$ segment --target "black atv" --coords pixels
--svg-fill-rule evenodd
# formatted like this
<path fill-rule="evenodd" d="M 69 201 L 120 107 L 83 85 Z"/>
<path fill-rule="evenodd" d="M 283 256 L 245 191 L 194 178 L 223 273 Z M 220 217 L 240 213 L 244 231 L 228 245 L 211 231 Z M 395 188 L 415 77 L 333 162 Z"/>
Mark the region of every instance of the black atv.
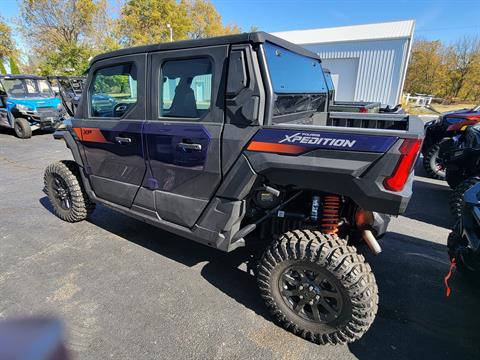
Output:
<path fill-rule="evenodd" d="M 480 181 L 480 123 L 468 128 L 462 136 L 455 140 L 451 139 L 442 143 L 444 150 L 440 152 L 446 167 L 446 179 L 449 185 L 453 190 L 450 200 L 450 209 L 455 217 L 460 217 L 463 206 L 463 195 L 465 191 Z"/>
<path fill-rule="evenodd" d="M 423 162 L 423 166 L 427 174 L 433 178 L 444 180 L 446 176 L 445 165 L 440 154 L 440 143 L 445 139 L 450 139 L 462 134 L 471 125 L 473 125 L 480 121 L 480 106 L 470 109 L 465 109 L 442 114 L 438 119 L 427 122 L 424 127 L 425 137 L 422 148 Z"/>
<path fill-rule="evenodd" d="M 451 260 L 454 260 L 457 267 L 464 274 L 478 281 L 480 273 L 480 183 L 477 183 L 464 193 L 464 206 L 461 212 L 461 216 L 448 238 L 448 252 Z"/>
<path fill-rule="evenodd" d="M 319 344 L 352 342 L 360 338 L 370 327 L 377 313 L 378 289 L 371 267 L 352 244 L 365 243 L 377 254 L 382 250 L 377 240 L 386 232 L 389 215 L 404 212 L 412 193 L 413 167 L 422 143 L 422 123 L 417 117 L 397 114 L 357 114 L 329 112 L 328 90 L 318 54 L 265 33 L 260 32 L 123 49 L 98 56 L 92 60 L 85 88 L 70 128 L 61 132 L 75 160 L 52 163 L 45 171 L 44 186 L 56 215 L 65 221 L 74 222 L 86 219 L 99 203 L 143 221 L 205 245 L 228 252 L 240 247 L 261 248 L 256 273 L 261 296 L 279 324 L 296 334 Z"/>

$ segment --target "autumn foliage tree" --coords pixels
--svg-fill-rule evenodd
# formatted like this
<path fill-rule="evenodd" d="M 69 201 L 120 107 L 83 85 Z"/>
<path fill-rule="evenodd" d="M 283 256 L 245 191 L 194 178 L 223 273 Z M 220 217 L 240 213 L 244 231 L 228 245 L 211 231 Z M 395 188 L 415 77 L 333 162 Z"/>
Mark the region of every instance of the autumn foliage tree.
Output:
<path fill-rule="evenodd" d="M 64 73 L 81 74 L 88 65 L 88 60 L 94 53 L 102 48 L 102 44 L 108 34 L 107 0 L 21 0 L 21 29 L 32 50 L 33 57 L 39 68 L 41 73 L 48 74 L 60 74 Z M 102 19 L 106 20 L 104 24 L 98 22 Z"/>
<path fill-rule="evenodd" d="M 242 31 L 237 24 L 231 24 L 223 25 L 221 16 L 211 2 L 207 0 L 182 0 L 181 4 L 185 5 L 187 9 L 187 13 L 192 22 L 191 27 L 188 33 L 189 37 L 194 39 L 240 33 Z"/>
<path fill-rule="evenodd" d="M 195 39 L 242 32 L 237 24 L 224 25 L 221 17 L 210 0 L 121 0 L 117 17 L 110 14 L 112 1 L 102 0 L 19 0 L 21 6 L 20 27 L 26 41 L 30 45 L 29 60 L 29 70 L 43 74 L 81 74 L 88 66 L 89 59 L 98 53 L 125 47 L 165 42 L 170 41 L 170 29 L 172 30 L 173 40 Z"/>
<path fill-rule="evenodd" d="M 480 100 L 480 40 L 477 38 L 462 38 L 451 44 L 446 47 L 441 41 L 429 41 L 422 39 L 416 41 L 413 46 L 405 84 L 405 91 L 412 93 L 421 93 L 432 94 L 438 97 L 444 98 L 448 101 L 455 100 L 459 100 L 476 101 Z"/>
<path fill-rule="evenodd" d="M 242 32 L 236 24 L 223 25 L 221 16 L 217 11 L 214 5 L 208 0 L 182 0 L 178 2 L 174 0 L 127 0 L 122 7 L 117 26 L 121 35 L 120 42 L 127 46 L 148 44 L 165 42 L 170 40 L 170 26 L 173 33 L 173 40 L 196 39 Z"/>
<path fill-rule="evenodd" d="M 12 38 L 12 31 L 9 25 L 4 21 L 2 17 L 0 17 L 0 73 L 6 73 L 6 68 L 5 70 L 4 62 L 11 59 L 15 56 L 15 46 L 14 42 Z"/>

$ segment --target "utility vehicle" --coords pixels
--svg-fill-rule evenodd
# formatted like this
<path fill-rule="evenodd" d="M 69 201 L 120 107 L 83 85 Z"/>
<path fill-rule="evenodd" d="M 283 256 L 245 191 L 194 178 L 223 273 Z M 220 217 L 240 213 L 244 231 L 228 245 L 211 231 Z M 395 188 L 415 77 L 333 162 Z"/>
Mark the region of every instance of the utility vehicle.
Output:
<path fill-rule="evenodd" d="M 468 127 L 480 121 L 480 105 L 470 109 L 465 109 L 444 113 L 437 118 L 426 123 L 424 127 L 425 133 L 425 138 L 422 148 L 423 162 L 423 166 L 428 175 L 433 178 L 444 180 L 446 176 L 445 165 L 441 156 L 439 156 L 440 150 L 440 142 L 445 139 L 450 139 L 463 134 Z"/>
<path fill-rule="evenodd" d="M 464 193 L 464 205 L 461 212 L 461 216 L 448 238 L 448 252 L 451 259 L 460 271 L 473 280 L 478 282 L 480 273 L 480 184 L 479 182 Z"/>
<path fill-rule="evenodd" d="M 0 75 L 0 126 L 13 128 L 16 135 L 20 138 L 30 138 L 33 130 L 40 129 L 55 129 L 62 122 L 64 110 L 60 100 L 56 98 L 46 78 L 32 75 Z"/>
<path fill-rule="evenodd" d="M 377 312 L 378 290 L 371 268 L 351 244 L 365 242 L 376 254 L 381 251 L 377 238 L 385 234 L 389 214 L 398 214 L 404 211 L 411 196 L 413 176 L 412 169 L 420 149 L 423 134 L 422 121 L 412 116 L 350 113 L 328 113 L 328 92 L 319 57 L 303 48 L 262 32 L 198 40 L 193 40 L 125 49 L 97 56 L 91 62 L 85 90 L 70 129 L 61 132 L 75 160 L 56 162 L 46 168 L 44 180 L 45 190 L 58 217 L 70 222 L 84 220 L 92 213 L 97 203 L 216 249 L 231 251 L 244 246 L 263 249 L 256 272 L 261 295 L 277 321 L 293 333 L 320 344 L 351 342 L 361 337 L 371 325 Z M 114 101 L 98 101 L 98 95 Z"/>
<path fill-rule="evenodd" d="M 471 187 L 480 181 L 480 123 L 469 127 L 465 131 L 462 142 L 456 142 L 452 140 L 452 145 L 445 142 L 448 149 L 441 155 L 446 168 L 446 179 L 448 183 L 453 190 L 450 200 L 450 208 L 454 217 L 460 218 L 464 203 L 464 193 Z"/>
<path fill-rule="evenodd" d="M 48 76 L 47 78 L 50 83 L 52 88 L 55 92 L 60 98 L 65 109 L 70 117 L 74 116 L 75 109 L 77 108 L 80 98 L 84 88 L 85 77 L 80 76 Z"/>

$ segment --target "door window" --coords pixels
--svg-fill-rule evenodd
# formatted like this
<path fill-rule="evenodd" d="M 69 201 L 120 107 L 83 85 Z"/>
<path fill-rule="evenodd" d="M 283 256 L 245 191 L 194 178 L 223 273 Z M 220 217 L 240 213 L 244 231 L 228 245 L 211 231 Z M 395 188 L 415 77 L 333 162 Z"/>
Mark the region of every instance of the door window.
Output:
<path fill-rule="evenodd" d="M 98 117 L 121 118 L 137 103 L 137 70 L 135 64 L 130 63 L 112 66 L 103 68 L 96 71 L 90 87 L 89 102 L 90 100 L 90 117 Z"/>
<path fill-rule="evenodd" d="M 196 59 L 167 61 L 163 64 L 160 79 L 161 88 L 159 101 L 160 117 L 191 118 L 200 118 L 210 110 L 212 95 L 212 64 L 210 59 L 206 58 L 200 58 Z"/>

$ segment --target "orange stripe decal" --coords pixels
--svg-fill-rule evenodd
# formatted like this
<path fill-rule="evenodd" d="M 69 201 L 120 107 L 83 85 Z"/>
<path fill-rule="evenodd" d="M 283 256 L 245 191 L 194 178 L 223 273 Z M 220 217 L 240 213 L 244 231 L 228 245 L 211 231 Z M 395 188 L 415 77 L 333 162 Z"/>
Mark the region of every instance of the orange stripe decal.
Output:
<path fill-rule="evenodd" d="M 252 151 L 267 152 L 275 153 L 298 154 L 302 153 L 306 151 L 305 147 L 299 146 L 298 145 L 282 144 L 265 142 L 255 141 L 251 141 L 246 150 Z"/>
<path fill-rule="evenodd" d="M 96 128 L 74 128 L 74 130 L 77 135 L 80 139 L 81 141 L 90 142 L 104 143 L 108 143 L 108 142 L 105 138 L 100 129 Z"/>

